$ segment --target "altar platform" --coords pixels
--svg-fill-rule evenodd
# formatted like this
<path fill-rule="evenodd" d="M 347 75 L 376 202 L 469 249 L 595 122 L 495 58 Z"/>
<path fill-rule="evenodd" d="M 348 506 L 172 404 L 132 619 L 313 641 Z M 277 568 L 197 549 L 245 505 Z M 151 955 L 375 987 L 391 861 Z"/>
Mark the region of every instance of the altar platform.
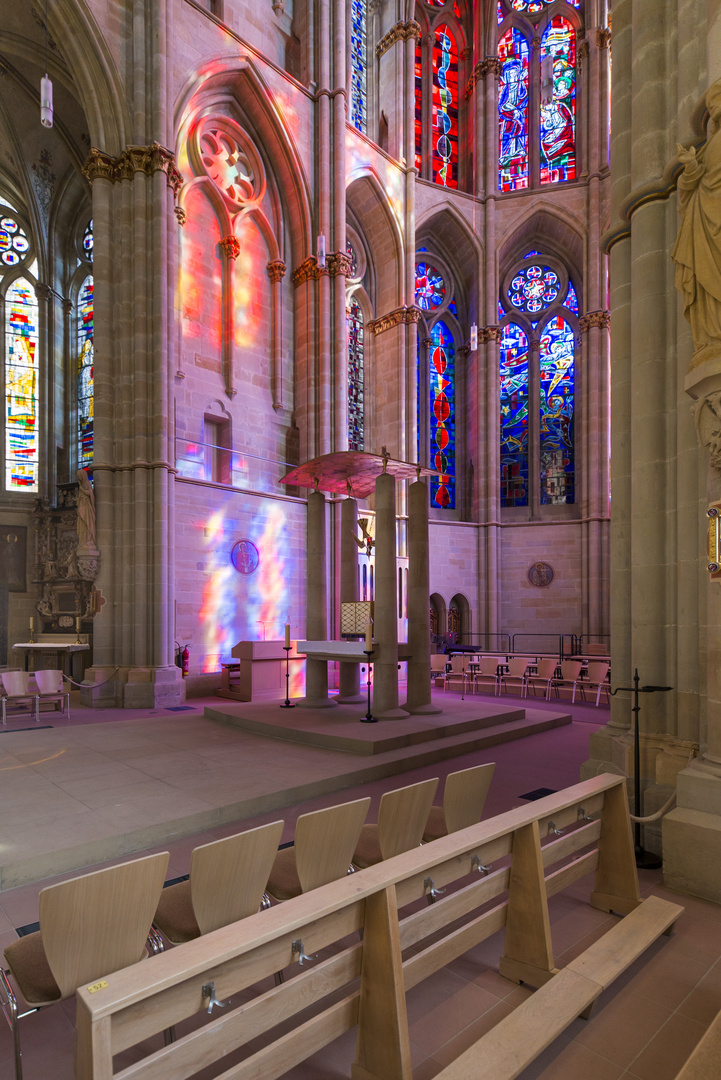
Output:
<path fill-rule="evenodd" d="M 497 703 L 497 699 L 462 701 L 454 694 L 433 694 L 444 710 L 443 714 L 366 724 L 359 723 L 365 708 L 357 705 L 318 710 L 280 708 L 280 703 L 235 703 L 209 699 L 170 710 L 91 710 L 73 702 L 71 723 L 42 712 L 39 725 L 18 717 L 0 731 L 0 769 L 4 806 L 0 837 L 0 892 L 146 850 L 164 850 L 168 844 L 242 821 L 247 828 L 258 815 L 271 813 L 281 817 L 300 802 L 399 774 L 398 787 L 405 782 L 402 774 L 457 758 L 461 769 L 466 753 L 570 725 L 571 715 L 546 703 L 536 709 L 520 702 Z"/>

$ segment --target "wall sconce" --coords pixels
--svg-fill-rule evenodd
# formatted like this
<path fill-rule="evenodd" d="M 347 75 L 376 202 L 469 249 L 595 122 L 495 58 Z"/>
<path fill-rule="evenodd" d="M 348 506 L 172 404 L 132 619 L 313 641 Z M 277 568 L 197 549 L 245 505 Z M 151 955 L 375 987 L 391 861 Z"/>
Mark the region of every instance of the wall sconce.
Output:
<path fill-rule="evenodd" d="M 471 327 L 470 334 L 470 347 L 471 351 L 476 351 L 478 346 L 478 330 L 477 326 L 474 322 Z"/>
<path fill-rule="evenodd" d="M 53 127 L 53 90 L 52 83 L 47 72 L 41 80 L 40 99 L 41 97 L 41 122 L 44 127 L 49 128 Z"/>
<path fill-rule="evenodd" d="M 324 235 L 321 231 L 317 238 L 317 264 L 319 268 L 324 268 L 326 264 L 326 244 Z"/>

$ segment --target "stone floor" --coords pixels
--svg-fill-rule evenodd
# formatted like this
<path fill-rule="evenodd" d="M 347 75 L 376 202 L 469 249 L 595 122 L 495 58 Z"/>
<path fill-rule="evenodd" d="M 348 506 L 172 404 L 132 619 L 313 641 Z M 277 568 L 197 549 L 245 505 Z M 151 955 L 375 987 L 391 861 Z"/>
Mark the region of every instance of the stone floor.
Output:
<path fill-rule="evenodd" d="M 640 873 L 642 891 L 669 897 L 687 907 L 672 938 L 662 938 L 600 998 L 590 1022 L 576 1021 L 520 1078 L 527 1080 L 671 1080 L 721 1006 L 721 906 L 671 893 L 663 887 L 661 870 Z M 415 1080 L 429 1080 L 530 991 L 501 979 L 496 969 L 503 936 L 497 934 L 407 994 Z M 370 819 L 374 818 L 382 791 L 431 776 L 444 777 L 449 771 L 492 759 L 497 763 L 484 818 L 524 803 L 520 796 L 539 787 L 562 788 L 578 781 L 580 763 L 588 756 L 588 735 L 606 720 L 605 708 L 563 706 L 573 717 L 572 724 L 420 767 L 402 774 L 349 785 L 343 792 L 343 801 L 366 793 L 372 797 Z M 140 748 L 139 761 L 155 752 L 168 755 L 159 781 L 183 790 L 187 746 L 165 744 L 174 723 L 168 710 L 114 714 L 74 708 L 70 724 L 49 714 L 46 721 L 94 754 L 94 725 L 112 724 L 119 740 L 124 730 L 145 742 Z M 72 1080 L 74 1002 L 70 1001 L 23 1021 L 25 1080 Z M 551 900 L 552 935 L 560 967 L 601 933 L 606 916 L 587 907 L 587 880 Z M 339 801 L 338 792 L 317 795 L 286 808 L 258 812 L 252 817 L 224 823 L 161 846 L 170 852 L 169 878 L 188 873 L 191 850 L 199 844 L 281 816 L 285 819 L 284 839 L 292 838 L 297 814 Z M 16 929 L 38 920 L 38 891 L 58 877 L 0 892 L 0 950 L 16 937 Z M 285 1076 L 284 1080 L 343 1080 L 350 1075 L 355 1033 L 351 1032 Z M 266 743 L 232 765 L 249 776 L 265 769 L 271 776 L 282 761 L 286 786 L 298 771 L 298 746 L 246 735 L 254 743 Z M 0 1078 L 12 1079 L 12 1046 L 9 1029 L 0 1019 Z M 22 818 L 31 842 L 36 809 L 30 796 L 24 801 Z M 100 781 L 96 789 L 98 810 L 109 807 L 112 791 Z M 198 798 L 202 779 L 191 770 L 189 798 Z M 72 789 L 72 775 L 59 778 L 58 790 Z M 533 708 L 558 712 L 556 704 L 537 701 Z M 198 719 L 200 712 L 177 712 L 176 719 Z M 73 832 L 73 814 L 64 817 L 63 829 Z M 13 841 L 3 826 L 2 844 Z M 0 770 L 5 739 L 0 733 Z M 150 841 L 146 850 L 159 850 Z M 205 703 L 191 701 L 192 709 Z"/>

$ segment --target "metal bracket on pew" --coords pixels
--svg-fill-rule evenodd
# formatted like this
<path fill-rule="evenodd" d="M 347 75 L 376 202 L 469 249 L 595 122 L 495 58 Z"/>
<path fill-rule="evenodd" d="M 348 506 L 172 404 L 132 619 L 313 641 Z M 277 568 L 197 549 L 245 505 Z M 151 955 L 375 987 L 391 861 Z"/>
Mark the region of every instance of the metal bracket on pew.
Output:
<path fill-rule="evenodd" d="M 477 871 L 483 875 L 487 875 L 492 869 L 490 865 L 485 865 L 482 863 L 479 855 L 475 854 L 471 856 L 471 871 Z"/>
<path fill-rule="evenodd" d="M 308 956 L 305 952 L 302 939 L 297 939 L 292 942 L 292 953 L 294 956 L 298 953 L 298 962 L 301 967 L 304 962 L 315 958 L 311 956 Z"/>
<path fill-rule="evenodd" d="M 547 824 L 547 829 L 548 835 L 553 835 L 558 836 L 562 835 L 566 831 L 563 829 L 558 829 L 554 821 L 549 820 Z"/>
<path fill-rule="evenodd" d="M 433 903 L 437 897 L 444 894 L 446 890 L 444 889 L 435 889 L 433 879 L 429 876 L 424 879 L 424 889 L 429 900 L 429 902 Z"/>
<path fill-rule="evenodd" d="M 591 816 L 587 815 L 583 807 L 579 806 L 577 809 L 577 819 L 580 821 L 592 822 L 590 821 L 596 820 Z"/>
<path fill-rule="evenodd" d="M 214 982 L 211 981 L 203 985 L 202 990 L 202 995 L 203 999 L 208 998 L 207 1014 L 211 1014 L 214 1007 L 225 1008 L 231 1003 L 231 999 L 225 1002 L 223 1002 L 217 999 L 215 993 Z"/>

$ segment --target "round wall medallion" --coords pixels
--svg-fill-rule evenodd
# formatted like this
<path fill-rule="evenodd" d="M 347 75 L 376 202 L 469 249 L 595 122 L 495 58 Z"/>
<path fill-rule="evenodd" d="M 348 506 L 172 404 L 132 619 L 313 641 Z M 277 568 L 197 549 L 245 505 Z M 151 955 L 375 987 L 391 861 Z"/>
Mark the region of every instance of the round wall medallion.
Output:
<path fill-rule="evenodd" d="M 259 562 L 259 553 L 255 545 L 246 538 L 235 543 L 231 550 L 230 558 L 233 566 L 239 573 L 248 574 L 252 573 L 257 569 Z"/>
<path fill-rule="evenodd" d="M 536 562 L 529 567 L 528 575 L 528 579 L 533 586 L 542 587 L 550 585 L 554 577 L 554 570 L 550 565 L 544 562 Z"/>

